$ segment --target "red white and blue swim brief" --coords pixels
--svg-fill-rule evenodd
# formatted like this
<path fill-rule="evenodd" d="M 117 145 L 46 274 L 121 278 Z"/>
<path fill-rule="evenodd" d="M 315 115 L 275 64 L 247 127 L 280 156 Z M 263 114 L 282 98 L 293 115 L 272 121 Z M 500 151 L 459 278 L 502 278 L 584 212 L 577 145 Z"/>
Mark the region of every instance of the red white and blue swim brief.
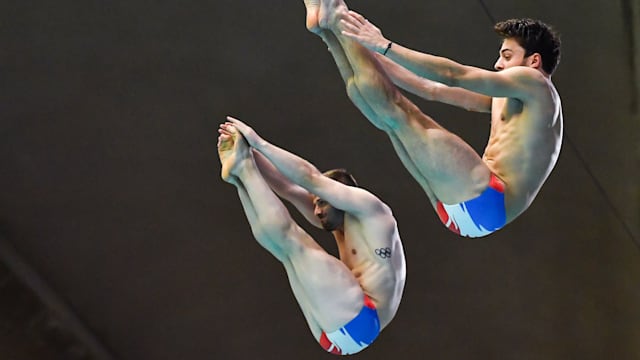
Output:
<path fill-rule="evenodd" d="M 490 234 L 503 227 L 506 223 L 506 215 L 504 198 L 505 183 L 492 173 L 490 179 L 487 189 L 476 198 L 457 204 L 450 205 L 444 204 L 440 201 L 437 202 L 436 210 L 443 224 L 453 232 L 460 235 L 470 237 L 481 237 Z"/>
<path fill-rule="evenodd" d="M 347 355 L 359 352 L 371 344 L 376 338 L 380 331 L 380 323 L 375 305 L 365 294 L 364 304 L 362 309 L 359 314 L 346 325 L 335 331 L 328 333 L 323 331 L 319 340 L 320 345 L 327 351 L 333 354 L 340 355 Z"/>

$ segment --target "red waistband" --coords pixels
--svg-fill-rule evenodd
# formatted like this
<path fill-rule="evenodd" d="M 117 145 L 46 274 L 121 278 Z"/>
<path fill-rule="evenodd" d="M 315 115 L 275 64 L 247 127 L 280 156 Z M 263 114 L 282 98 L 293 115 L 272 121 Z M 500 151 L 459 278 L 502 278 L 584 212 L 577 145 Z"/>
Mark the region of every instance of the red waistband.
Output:
<path fill-rule="evenodd" d="M 365 294 L 364 297 L 364 306 L 365 306 L 371 309 L 376 309 L 375 303 Z"/>
<path fill-rule="evenodd" d="M 488 186 L 495 190 L 499 192 L 504 193 L 505 185 L 505 183 L 495 175 L 496 174 L 491 173 L 489 184 Z"/>

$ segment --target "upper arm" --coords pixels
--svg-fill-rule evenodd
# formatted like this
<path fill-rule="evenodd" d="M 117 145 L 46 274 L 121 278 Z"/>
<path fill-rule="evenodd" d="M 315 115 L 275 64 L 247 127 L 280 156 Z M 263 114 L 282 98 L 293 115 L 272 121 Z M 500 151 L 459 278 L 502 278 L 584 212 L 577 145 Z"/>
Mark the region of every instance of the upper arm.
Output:
<path fill-rule="evenodd" d="M 459 87 L 491 97 L 509 97 L 525 101 L 536 95 L 540 85 L 545 84 L 544 77 L 540 71 L 526 66 L 515 66 L 497 72 L 460 64 L 448 58 L 418 52 L 402 46 L 392 47 L 390 55 L 392 59 L 418 75 L 452 87 Z"/>
<path fill-rule="evenodd" d="M 429 90 L 430 96 L 429 100 L 440 102 L 459 107 L 470 111 L 483 112 L 487 113 L 491 112 L 492 101 L 492 97 L 465 89 L 458 87 L 451 87 L 434 81 Z"/>
<path fill-rule="evenodd" d="M 276 194 L 290 203 L 313 225 L 317 227 L 321 227 L 319 219 L 315 216 L 312 201 L 312 195 L 304 188 L 291 182 L 279 172 L 271 162 L 259 152 L 253 149 L 252 153 L 256 164 L 263 177 L 270 187 Z"/>
<path fill-rule="evenodd" d="M 387 208 L 385 204 L 373 194 L 361 188 L 346 185 L 318 173 L 312 176 L 308 190 L 315 195 L 324 200 L 336 208 L 352 214 L 358 217 L 386 210 Z"/>
<path fill-rule="evenodd" d="M 533 97 L 539 86 L 544 84 L 544 76 L 537 70 L 523 66 L 518 66 L 498 71 L 491 71 L 470 66 L 459 65 L 451 73 L 449 77 L 450 85 L 457 86 L 482 94 L 492 97 L 505 97 L 514 98 L 525 101 Z"/>
<path fill-rule="evenodd" d="M 464 89 L 457 87 L 451 87 L 435 81 L 419 76 L 403 66 L 380 54 L 377 54 L 377 58 L 395 85 L 403 89 L 427 100 L 440 102 L 459 107 L 472 111 L 487 112 L 491 112 L 491 97 Z"/>
<path fill-rule="evenodd" d="M 314 215 L 313 196 L 310 192 L 303 188 L 294 184 L 289 184 L 284 190 L 281 196 L 294 206 L 311 224 L 319 228 L 323 228 L 318 218 Z"/>

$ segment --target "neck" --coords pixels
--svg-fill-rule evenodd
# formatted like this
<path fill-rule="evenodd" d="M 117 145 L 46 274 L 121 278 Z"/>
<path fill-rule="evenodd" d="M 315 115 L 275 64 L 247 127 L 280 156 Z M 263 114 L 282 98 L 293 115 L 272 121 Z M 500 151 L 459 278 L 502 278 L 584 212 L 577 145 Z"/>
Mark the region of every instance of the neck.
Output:
<path fill-rule="evenodd" d="M 344 230 L 343 226 L 342 226 L 337 229 L 332 231 L 332 234 L 336 240 L 337 241 L 339 242 L 344 240 Z"/>

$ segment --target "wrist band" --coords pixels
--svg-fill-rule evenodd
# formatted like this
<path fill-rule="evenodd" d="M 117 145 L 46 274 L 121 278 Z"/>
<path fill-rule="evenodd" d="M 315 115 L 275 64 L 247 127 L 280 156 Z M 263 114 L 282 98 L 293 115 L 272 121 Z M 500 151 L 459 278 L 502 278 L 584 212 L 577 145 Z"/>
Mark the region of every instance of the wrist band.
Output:
<path fill-rule="evenodd" d="M 390 49 L 393 43 L 391 42 L 389 42 L 386 48 L 382 54 L 384 56 L 386 56 L 387 53 Z"/>

